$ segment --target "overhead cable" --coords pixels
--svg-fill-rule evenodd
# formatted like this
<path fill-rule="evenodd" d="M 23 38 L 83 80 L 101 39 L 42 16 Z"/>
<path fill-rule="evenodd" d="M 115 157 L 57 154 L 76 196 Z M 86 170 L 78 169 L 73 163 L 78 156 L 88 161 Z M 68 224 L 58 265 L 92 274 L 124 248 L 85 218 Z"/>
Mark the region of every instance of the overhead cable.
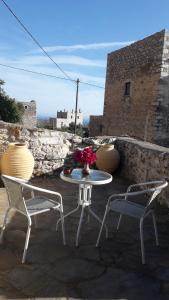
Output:
<path fill-rule="evenodd" d="M 57 67 L 66 77 L 67 78 L 63 78 L 58 76 L 42 73 L 40 72 L 36 72 L 29 70 L 27 70 L 23 68 L 19 68 L 2 64 L 0 64 L 2 66 L 19 70 L 31 73 L 33 73 L 41 75 L 55 78 L 59 79 L 68 80 L 76 83 L 78 81 L 74 79 L 73 79 L 59 66 L 47 52 L 41 45 L 38 41 L 27 28 L 17 16 L 9 6 L 4 0 L 1 0 L 6 7 L 15 18 L 17 21 L 27 33 L 31 38 L 38 46 L 43 52 Z M 80 83 L 91 86 L 104 89 L 104 87 L 89 83 L 79 80 Z"/>
<path fill-rule="evenodd" d="M 0 63 L 0 67 L 1 66 L 13 69 L 22 71 L 35 74 L 48 77 L 64 80 L 73 82 L 77 83 L 77 80 L 65 78 L 66 77 L 61 77 L 50 74 L 48 74 L 44 73 L 31 70 L 26 69 L 24 68 L 20 68 L 4 64 Z M 79 83 L 84 84 L 85 84 L 95 87 L 104 89 L 104 87 L 100 86 L 90 83 L 84 82 L 79 80 Z"/>
<path fill-rule="evenodd" d="M 76 80 L 70 79 L 63 77 L 56 76 L 51 74 L 48 74 L 40 72 L 30 70 L 22 68 L 20 68 L 4 64 L 0 63 L 0 67 L 1 66 L 13 69 L 22 71 L 31 73 L 44 76 L 50 77 L 63 80 L 76 82 Z"/>
<path fill-rule="evenodd" d="M 1 0 L 6 7 L 14 17 L 21 26 L 27 33 L 36 44 L 43 52 L 56 66 L 68 79 L 72 80 L 72 78 L 61 68 L 47 52 L 41 45 L 38 41 L 27 28 L 17 16 L 9 6 L 4 0 Z"/>
<path fill-rule="evenodd" d="M 78 81 L 82 84 L 83 84 L 95 87 L 103 89 L 105 88 L 103 86 L 99 86 L 95 84 L 90 83 L 82 81 Z"/>

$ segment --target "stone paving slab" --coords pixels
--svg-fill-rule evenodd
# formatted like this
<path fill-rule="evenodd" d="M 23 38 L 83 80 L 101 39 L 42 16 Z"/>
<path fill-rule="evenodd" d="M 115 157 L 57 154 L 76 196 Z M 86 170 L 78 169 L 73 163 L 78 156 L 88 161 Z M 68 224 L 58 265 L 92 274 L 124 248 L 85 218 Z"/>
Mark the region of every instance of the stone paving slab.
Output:
<path fill-rule="evenodd" d="M 79 213 L 67 218 L 65 222 L 66 228 L 67 245 L 63 247 L 61 229 L 56 233 L 55 227 L 58 216 L 53 212 L 38 217 L 38 226 L 32 228 L 30 243 L 28 250 L 26 265 L 21 264 L 21 260 L 26 231 L 26 218 L 17 214 L 13 214 L 9 221 L 5 234 L 4 242 L 0 247 L 0 299 L 58 299 L 62 300 L 71 299 L 112 299 L 141 300 L 145 299 L 160 300 L 165 300 L 169 299 L 169 240 L 168 236 L 169 228 L 169 223 L 168 208 L 156 206 L 160 246 L 156 248 L 151 217 L 146 219 L 144 231 L 145 243 L 146 265 L 141 264 L 139 233 L 138 222 L 131 218 L 124 217 L 120 226 L 120 230 L 116 233 L 117 215 L 112 213 L 108 218 L 109 238 L 105 241 L 105 233 L 102 234 L 101 242 L 98 248 L 95 247 L 96 240 L 100 225 L 92 219 L 88 222 L 86 217 L 82 225 L 82 230 L 80 238 L 80 244 L 78 248 L 75 247 L 75 238 L 79 217 Z M 77 186 L 63 182 L 57 177 L 51 177 L 35 178 L 32 182 L 36 185 L 58 191 L 63 195 L 64 206 L 65 212 L 73 209 L 77 204 L 78 191 Z M 93 203 L 92 207 L 102 219 L 103 216 L 107 197 L 112 193 L 124 192 L 128 184 L 120 178 L 115 178 L 112 183 L 105 186 L 94 187 L 93 192 Z M 2 216 L 6 200 L 1 200 L 0 204 Z"/>

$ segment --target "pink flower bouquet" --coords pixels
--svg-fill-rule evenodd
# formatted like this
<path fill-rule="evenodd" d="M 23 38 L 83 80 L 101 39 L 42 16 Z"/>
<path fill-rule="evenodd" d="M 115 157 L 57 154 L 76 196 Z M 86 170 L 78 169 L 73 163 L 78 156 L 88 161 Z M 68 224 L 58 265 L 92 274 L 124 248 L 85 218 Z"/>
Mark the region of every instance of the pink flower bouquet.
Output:
<path fill-rule="evenodd" d="M 76 161 L 81 163 L 84 164 L 84 169 L 83 167 L 82 173 L 86 175 L 90 173 L 90 170 L 89 165 L 93 164 L 96 160 L 96 155 L 93 151 L 91 147 L 87 147 L 82 150 L 76 150 L 75 155 L 75 159 Z"/>
<path fill-rule="evenodd" d="M 75 160 L 78 162 L 85 164 L 89 164 L 89 165 L 93 164 L 96 160 L 96 155 L 97 154 L 93 153 L 93 151 L 91 147 L 87 147 L 82 150 L 76 150 L 75 155 Z"/>

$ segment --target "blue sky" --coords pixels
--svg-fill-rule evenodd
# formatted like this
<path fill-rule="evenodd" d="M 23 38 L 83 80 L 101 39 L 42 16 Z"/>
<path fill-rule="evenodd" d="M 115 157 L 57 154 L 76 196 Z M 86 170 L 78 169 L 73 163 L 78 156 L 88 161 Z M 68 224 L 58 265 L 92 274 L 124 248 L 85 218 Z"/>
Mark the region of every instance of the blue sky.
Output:
<path fill-rule="evenodd" d="M 169 7 L 169 1 L 145 0 L 117 0 L 47 0 L 6 0 L 7 3 L 52 57 L 71 78 L 75 79 L 79 78 L 84 81 L 102 86 L 105 84 L 105 78 L 107 58 L 107 54 L 134 41 L 136 41 L 163 29 L 164 28 L 169 29 L 169 19 L 168 15 Z M 37 109 L 38 115 L 55 116 L 57 111 L 64 109 L 69 110 L 75 108 L 75 100 L 76 86 L 71 82 L 58 80 L 13 70 L 0 66 L 0 78 L 6 81 L 5 90 L 11 97 L 15 97 L 19 101 L 28 101 L 33 99 L 37 101 Z M 48 60 L 24 31 L 9 12 L 0 0 L 0 63 L 63 77 L 63 74 Z M 79 107 L 85 116 L 102 114 L 103 110 L 104 96 L 104 89 L 100 89 L 81 84 L 79 90 Z"/>

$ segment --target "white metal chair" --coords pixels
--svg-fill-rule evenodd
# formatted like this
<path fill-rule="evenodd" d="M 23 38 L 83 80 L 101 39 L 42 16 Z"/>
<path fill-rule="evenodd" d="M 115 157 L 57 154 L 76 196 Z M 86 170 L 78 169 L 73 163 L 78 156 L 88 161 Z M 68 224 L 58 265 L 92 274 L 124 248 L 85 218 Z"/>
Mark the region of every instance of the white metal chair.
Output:
<path fill-rule="evenodd" d="M 123 215 L 125 215 L 139 219 L 140 231 L 141 250 L 142 260 L 142 264 L 145 264 L 144 244 L 143 235 L 143 224 L 144 218 L 150 214 L 152 215 L 155 233 L 156 245 L 159 245 L 157 229 L 155 216 L 153 208 L 153 201 L 161 191 L 164 188 L 168 185 L 168 181 L 153 181 L 149 182 L 130 185 L 125 193 L 121 194 L 115 194 L 110 196 L 107 203 L 102 223 L 99 234 L 97 239 L 96 246 L 98 246 L 103 228 L 104 224 L 106 220 L 107 213 L 110 211 L 114 211 L 120 213 L 120 214 L 117 226 L 117 230 L 119 229 L 120 223 Z M 148 200 L 146 205 L 136 203 L 127 199 L 130 197 L 135 197 L 135 200 L 138 195 L 148 196 Z"/>
<path fill-rule="evenodd" d="M 51 210 L 56 210 L 60 212 L 60 216 L 62 225 L 63 243 L 66 244 L 65 237 L 64 225 L 63 210 L 62 198 L 61 194 L 56 192 L 44 189 L 25 183 L 25 181 L 21 179 L 9 176 L 3 175 L 1 177 L 7 190 L 9 206 L 6 212 L 0 236 L 0 241 L 2 243 L 4 230 L 6 226 L 8 214 L 11 209 L 13 209 L 26 216 L 28 221 L 28 225 L 26 237 L 23 254 L 22 259 L 22 263 L 25 263 L 26 255 L 28 247 L 30 235 L 32 222 L 31 217 L 43 213 L 47 212 Z M 29 199 L 25 199 L 23 193 L 23 189 L 29 189 L 31 197 Z M 39 194 L 43 193 L 56 196 L 57 200 L 53 200 L 43 196 Z M 38 195 L 35 195 L 35 192 L 38 193 Z"/>

